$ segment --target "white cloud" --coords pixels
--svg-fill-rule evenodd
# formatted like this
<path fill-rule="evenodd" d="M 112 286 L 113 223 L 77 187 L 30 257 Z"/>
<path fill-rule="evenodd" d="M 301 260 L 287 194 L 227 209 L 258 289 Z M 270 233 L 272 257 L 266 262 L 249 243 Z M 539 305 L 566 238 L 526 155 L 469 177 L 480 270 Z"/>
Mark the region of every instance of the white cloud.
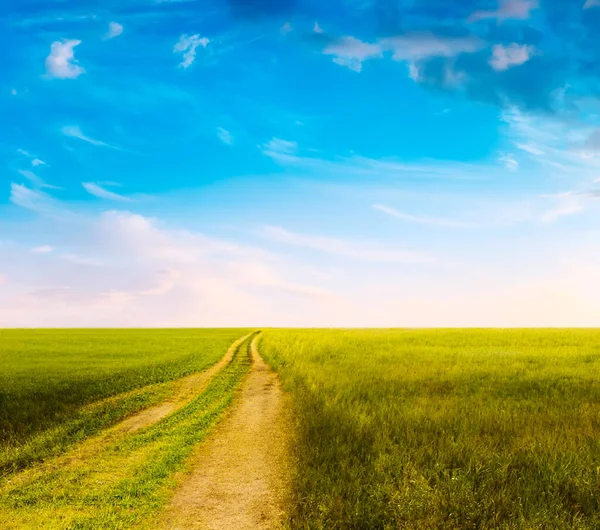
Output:
<path fill-rule="evenodd" d="M 323 33 L 323 29 L 320 26 L 317 21 L 314 22 L 313 31 L 314 33 L 321 34 Z"/>
<path fill-rule="evenodd" d="M 545 151 L 534 145 L 530 144 L 516 143 L 516 147 L 530 154 L 537 156 L 541 156 L 545 154 Z"/>
<path fill-rule="evenodd" d="M 121 202 L 126 202 L 132 200 L 127 197 L 110 191 L 106 189 L 98 184 L 93 182 L 85 182 L 81 184 L 85 190 L 92 195 L 98 198 L 114 201 Z"/>
<path fill-rule="evenodd" d="M 16 89 L 12 89 L 11 91 L 11 95 L 16 96 L 18 95 L 18 93 Z"/>
<path fill-rule="evenodd" d="M 27 151 L 21 148 L 20 148 L 16 150 L 18 151 L 16 152 L 20 154 L 31 160 L 31 165 L 34 167 L 48 165 L 44 161 L 36 157 Z"/>
<path fill-rule="evenodd" d="M 110 39 L 121 35 L 122 34 L 124 29 L 122 25 L 116 22 L 111 22 L 110 21 L 108 30 L 104 37 L 104 39 Z"/>
<path fill-rule="evenodd" d="M 513 19 L 518 20 L 526 20 L 530 18 L 531 12 L 539 7 L 539 0 L 501 0 L 499 7 L 496 11 L 490 10 L 482 10 L 474 12 L 469 18 L 469 22 L 474 22 L 487 19 L 496 19 L 501 22 L 505 20 Z"/>
<path fill-rule="evenodd" d="M 356 72 L 362 72 L 363 62 L 370 59 L 379 58 L 383 57 L 381 46 L 377 44 L 366 43 L 352 36 L 345 36 L 330 44 L 323 50 L 323 54 L 334 56 L 333 61 L 337 64 L 347 67 Z"/>
<path fill-rule="evenodd" d="M 100 326 L 219 326 L 244 325 L 256 326 L 285 314 L 285 307 L 293 306 L 297 314 L 327 314 L 337 303 L 338 297 L 320 285 L 324 280 L 307 281 L 307 273 L 303 268 L 260 249 L 209 237 L 201 233 L 165 228 L 160 221 L 129 212 L 111 211 L 94 218 L 82 217 L 71 223 L 60 223 L 61 237 L 70 249 L 68 254 L 53 252 L 42 256 L 27 249 L 19 258 L 14 251 L 11 260 L 2 260 L 11 276 L 16 275 L 18 279 L 13 290 L 0 290 L 0 325 L 77 325 Z"/>
<path fill-rule="evenodd" d="M 547 247 L 540 246 L 540 238 L 535 237 L 517 253 L 508 251 L 500 236 L 483 249 L 480 234 L 471 242 L 478 247 L 475 255 L 468 255 L 468 234 L 461 233 L 456 255 L 447 255 L 426 267 L 417 264 L 398 267 L 399 257 L 386 246 L 276 231 L 274 235 L 283 244 L 296 247 L 294 259 L 266 251 L 261 248 L 210 237 L 202 233 L 167 227 L 163 221 L 128 212 L 113 211 L 97 216 L 77 216 L 69 221 L 48 219 L 28 220 L 28 230 L 61 233 L 61 246 L 69 251 L 33 252 L 29 246 L 0 248 L 3 284 L 0 293 L 0 326 L 152 327 L 281 326 L 406 327 L 427 326 L 446 327 L 469 326 L 593 326 L 600 318 L 600 255 L 597 236 L 577 243 L 553 240 Z M 343 258 L 343 266 L 323 267 L 321 262 Z"/>
<path fill-rule="evenodd" d="M 428 217 L 409 214 L 381 204 L 374 204 L 372 208 L 392 217 L 403 220 L 419 224 L 451 228 L 465 228 L 469 226 L 469 224 L 457 220 L 434 217 Z"/>
<path fill-rule="evenodd" d="M 499 161 L 503 164 L 506 169 L 512 172 L 514 172 L 518 170 L 519 166 L 519 164 L 512 154 L 504 154 L 499 157 Z"/>
<path fill-rule="evenodd" d="M 487 44 L 475 37 L 441 37 L 427 32 L 422 33 L 416 33 L 393 37 L 381 40 L 381 45 L 384 49 L 393 51 L 393 60 L 398 61 L 416 61 L 433 57 L 454 57 L 463 53 L 473 53 L 483 48 Z"/>
<path fill-rule="evenodd" d="M 542 196 L 554 203 L 553 207 L 543 212 L 540 217 L 540 221 L 544 223 L 550 223 L 555 221 L 561 217 L 568 216 L 583 212 L 585 209 L 585 196 L 571 192 L 567 192 L 558 194 Z"/>
<path fill-rule="evenodd" d="M 45 186 L 43 180 L 30 170 L 18 170 L 18 173 L 22 175 L 24 177 L 33 185 L 37 187 L 41 187 Z"/>
<path fill-rule="evenodd" d="M 60 209 L 54 199 L 47 194 L 41 191 L 32 189 L 26 186 L 14 183 L 11 183 L 10 202 L 16 205 L 26 209 L 40 213 L 46 213 L 51 215 L 56 211 Z"/>
<path fill-rule="evenodd" d="M 182 34 L 173 49 L 174 53 L 178 53 L 182 54 L 182 60 L 179 65 L 181 67 L 185 69 L 192 65 L 196 57 L 196 48 L 199 46 L 206 48 L 210 41 L 209 39 L 205 37 L 201 38 L 199 34 L 189 36 L 186 34 Z"/>
<path fill-rule="evenodd" d="M 45 62 L 46 70 L 47 75 L 52 78 L 69 79 L 77 78 L 81 74 L 85 73 L 85 69 L 78 64 L 74 56 L 74 48 L 82 42 L 79 40 L 63 40 L 53 42 L 51 46 L 51 50 Z"/>
<path fill-rule="evenodd" d="M 217 135 L 220 140 L 224 143 L 228 145 L 232 145 L 234 140 L 233 136 L 230 131 L 227 130 L 221 127 L 217 127 Z"/>
<path fill-rule="evenodd" d="M 35 247 L 31 249 L 32 254 L 33 253 L 42 254 L 49 253 L 54 251 L 54 247 L 49 245 L 43 245 L 41 246 Z"/>
<path fill-rule="evenodd" d="M 585 5 L 584 3 L 583 9 L 587 9 L 595 7 L 600 6 L 600 0 L 586 0 Z"/>
<path fill-rule="evenodd" d="M 280 33 L 285 36 L 286 35 L 293 31 L 293 28 L 290 22 L 285 22 L 280 29 Z"/>
<path fill-rule="evenodd" d="M 65 126 L 61 128 L 61 132 L 66 136 L 79 139 L 95 146 L 104 147 L 115 149 L 119 149 L 116 147 L 96 139 L 91 138 L 83 133 L 79 126 Z"/>
<path fill-rule="evenodd" d="M 376 244 L 343 240 L 335 238 L 294 233 L 278 226 L 264 226 L 260 233 L 264 237 L 277 242 L 311 249 L 358 261 L 374 263 L 431 263 L 433 258 L 425 253 L 395 249 Z"/>
<path fill-rule="evenodd" d="M 288 157 L 292 156 L 296 153 L 298 146 L 296 142 L 285 140 L 275 137 L 267 143 L 260 147 L 265 155 L 275 159 L 285 159 Z"/>
<path fill-rule="evenodd" d="M 535 52 L 535 48 L 533 46 L 525 45 L 519 45 L 514 43 L 506 47 L 500 44 L 493 46 L 493 54 L 489 62 L 493 69 L 500 71 L 504 71 L 512 67 L 524 64 L 532 57 Z"/>
<path fill-rule="evenodd" d="M 434 57 L 454 57 L 464 53 L 473 53 L 485 47 L 487 43 L 475 37 L 441 37 L 428 32 L 421 33 L 414 33 L 383 39 L 375 43 L 367 43 L 351 36 L 343 37 L 330 44 L 323 50 L 322 54 L 334 56 L 333 62 L 361 73 L 363 64 L 366 60 L 383 58 L 385 52 L 391 51 L 393 61 L 410 61 L 410 75 L 414 80 L 418 80 L 420 74 L 413 62 Z M 462 75 L 449 70 L 446 75 L 451 83 L 457 81 L 456 77 Z"/>

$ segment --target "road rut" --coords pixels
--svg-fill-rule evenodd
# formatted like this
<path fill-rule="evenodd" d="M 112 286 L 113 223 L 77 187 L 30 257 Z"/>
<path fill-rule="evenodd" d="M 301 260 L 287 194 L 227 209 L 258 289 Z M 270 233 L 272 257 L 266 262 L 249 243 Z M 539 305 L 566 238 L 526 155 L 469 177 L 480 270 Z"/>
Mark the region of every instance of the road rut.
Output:
<path fill-rule="evenodd" d="M 258 351 L 258 336 L 251 344 L 252 367 L 242 384 L 240 392 L 230 411 L 209 437 L 199 448 L 192 461 L 191 471 L 175 494 L 159 523 L 158 528 L 173 530 L 193 530 L 197 529 L 216 530 L 275 529 L 281 526 L 290 487 L 290 465 L 291 421 L 288 404 L 277 374 L 271 370 L 261 358 Z"/>

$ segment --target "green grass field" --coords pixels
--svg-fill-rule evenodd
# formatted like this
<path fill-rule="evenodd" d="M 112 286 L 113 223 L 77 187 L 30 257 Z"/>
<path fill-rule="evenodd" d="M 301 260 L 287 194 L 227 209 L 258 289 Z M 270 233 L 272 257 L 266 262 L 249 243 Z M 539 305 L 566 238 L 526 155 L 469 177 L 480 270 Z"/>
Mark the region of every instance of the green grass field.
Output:
<path fill-rule="evenodd" d="M 265 330 L 260 343 L 261 355 L 278 371 L 290 398 L 295 427 L 293 450 L 293 495 L 285 518 L 290 529 L 600 529 L 600 330 Z M 246 330 L 44 330 L 0 332 L 0 528 L 91 529 L 148 528 L 167 503 L 195 446 L 201 443 L 229 405 L 249 366 L 248 339 L 239 347 L 233 359 L 192 402 L 157 423 L 134 433 L 106 441 L 98 437 L 111 425 L 141 409 L 168 399 L 176 379 L 214 364 Z M 90 458 L 69 458 L 86 441 L 99 439 Z"/>
<path fill-rule="evenodd" d="M 159 402 L 169 395 L 171 388 L 169 382 L 214 364 L 234 340 L 244 334 L 243 330 L 0 330 L 0 475 L 21 468 L 64 450 L 73 443 L 115 423 L 138 410 Z"/>
<path fill-rule="evenodd" d="M 288 517 L 293 528 L 522 529 L 600 529 L 600 331 L 502 331 L 480 330 L 456 331 L 270 331 L 264 334 L 262 353 L 279 371 L 293 399 L 298 431 L 294 501 Z"/>

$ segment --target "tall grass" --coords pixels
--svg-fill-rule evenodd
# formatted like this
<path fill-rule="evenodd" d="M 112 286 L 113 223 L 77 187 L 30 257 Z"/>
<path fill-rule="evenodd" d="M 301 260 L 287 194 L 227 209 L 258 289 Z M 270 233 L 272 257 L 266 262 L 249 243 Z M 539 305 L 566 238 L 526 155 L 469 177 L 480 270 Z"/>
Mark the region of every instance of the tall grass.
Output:
<path fill-rule="evenodd" d="M 0 330 L 0 476 L 65 450 L 76 441 L 86 437 L 138 410 L 162 400 L 169 394 L 171 381 L 214 364 L 234 340 L 244 334 L 244 330 Z"/>
<path fill-rule="evenodd" d="M 337 529 L 396 528 L 415 529 L 600 529 L 600 331 L 575 330 L 538 330 L 318 331 L 271 330 L 265 333 L 260 351 L 279 370 L 292 397 L 297 424 L 295 493 L 288 523 L 291 528 Z"/>

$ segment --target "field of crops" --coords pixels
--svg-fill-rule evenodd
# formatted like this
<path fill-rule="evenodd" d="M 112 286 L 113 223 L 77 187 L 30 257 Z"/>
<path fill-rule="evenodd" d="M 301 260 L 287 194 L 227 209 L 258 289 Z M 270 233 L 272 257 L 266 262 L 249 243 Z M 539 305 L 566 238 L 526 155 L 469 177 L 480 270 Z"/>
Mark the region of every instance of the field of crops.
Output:
<path fill-rule="evenodd" d="M 600 529 L 600 332 L 579 330 L 351 331 L 281 331 L 266 332 L 262 344 L 262 355 L 276 367 L 293 399 L 298 432 L 294 453 L 297 463 L 293 500 L 289 515 L 293 528 L 389 528 L 430 529 L 501 528 L 528 529 Z"/>
<path fill-rule="evenodd" d="M 248 330 L 112 330 L 0 331 L 0 528 L 89 529 L 169 527 L 156 523 L 192 465 L 194 449 L 203 445 L 225 412 L 246 395 L 238 392 L 251 368 L 250 341 L 255 337 L 261 355 L 280 375 L 292 421 L 288 474 L 291 482 L 283 523 L 291 529 L 477 529 L 597 529 L 600 521 L 600 330 L 268 330 L 255 336 Z M 175 407 L 134 429 L 121 427 L 130 419 L 170 404 L 187 379 L 217 368 L 223 366 Z M 266 473 L 274 473 L 266 460 L 262 464 Z M 233 511 L 240 508 L 234 496 Z M 273 422 L 271 432 L 282 427 Z"/>

